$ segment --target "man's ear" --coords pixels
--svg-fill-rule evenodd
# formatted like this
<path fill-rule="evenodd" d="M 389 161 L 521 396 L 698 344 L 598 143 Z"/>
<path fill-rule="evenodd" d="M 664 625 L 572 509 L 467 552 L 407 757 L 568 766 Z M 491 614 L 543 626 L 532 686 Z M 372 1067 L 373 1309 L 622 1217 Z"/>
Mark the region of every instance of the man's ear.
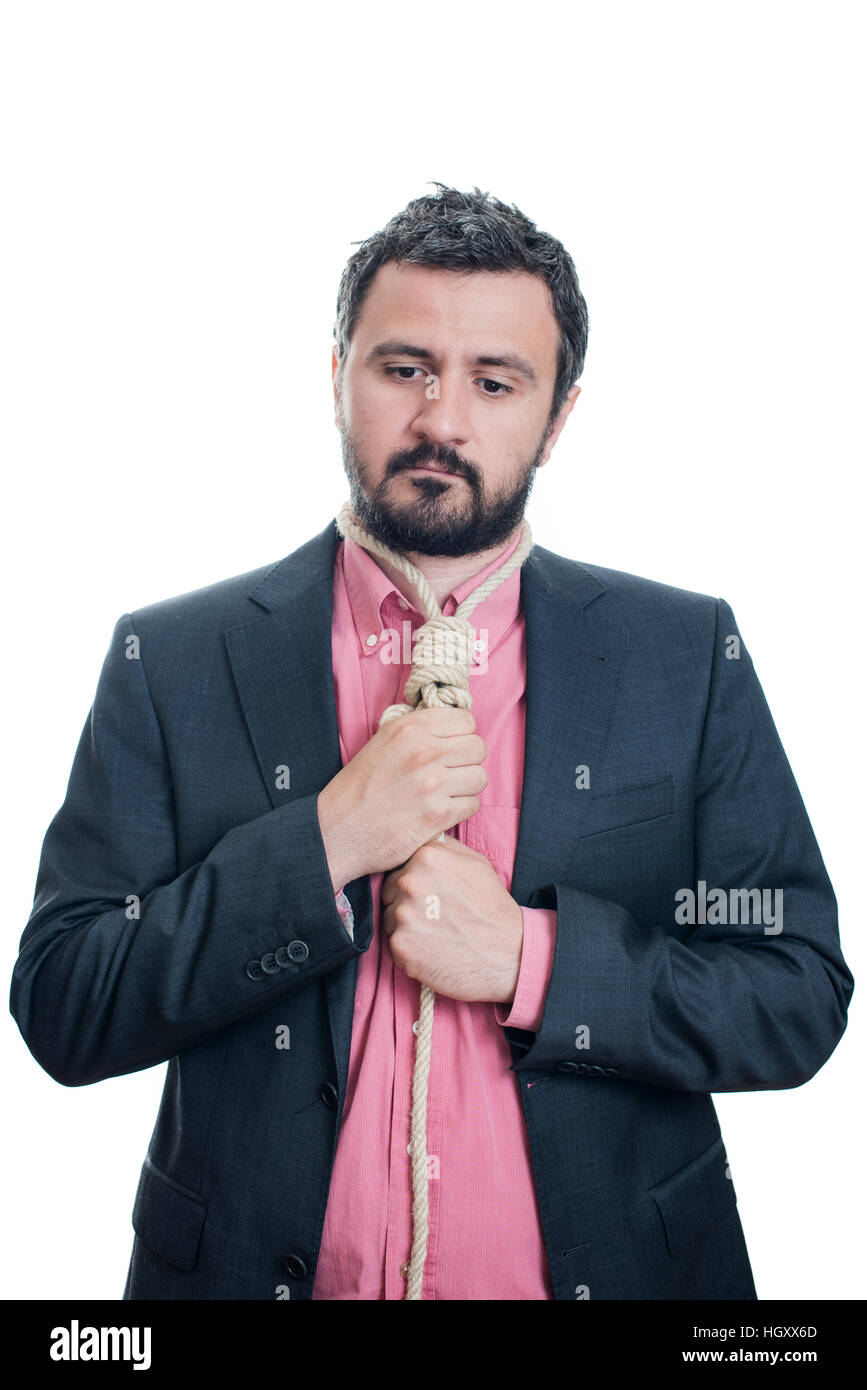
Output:
<path fill-rule="evenodd" d="M 557 417 L 546 439 L 544 450 L 537 467 L 542 467 L 548 460 L 559 435 L 581 392 L 582 388 L 576 384 L 569 391 Z"/>

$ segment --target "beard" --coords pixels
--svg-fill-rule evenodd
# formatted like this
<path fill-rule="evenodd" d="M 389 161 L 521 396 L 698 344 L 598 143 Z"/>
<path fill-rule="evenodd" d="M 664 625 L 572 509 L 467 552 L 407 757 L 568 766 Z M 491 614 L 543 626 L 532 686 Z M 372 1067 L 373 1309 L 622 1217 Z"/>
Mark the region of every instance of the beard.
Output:
<path fill-rule="evenodd" d="M 344 469 L 350 484 L 352 509 L 359 522 L 379 541 L 401 554 L 412 553 L 428 556 L 459 557 L 481 553 L 507 541 L 523 518 L 548 433 L 547 428 L 532 459 L 524 462 L 498 492 L 490 496 L 477 467 L 450 448 L 425 441 L 412 449 L 396 451 L 389 456 L 383 478 L 375 488 L 368 487 L 369 465 L 360 456 L 351 432 L 344 426 L 341 430 Z M 393 501 L 393 480 L 399 473 L 430 462 L 442 464 L 465 480 L 463 484 L 429 473 L 414 477 L 410 485 L 416 496 L 407 502 Z"/>

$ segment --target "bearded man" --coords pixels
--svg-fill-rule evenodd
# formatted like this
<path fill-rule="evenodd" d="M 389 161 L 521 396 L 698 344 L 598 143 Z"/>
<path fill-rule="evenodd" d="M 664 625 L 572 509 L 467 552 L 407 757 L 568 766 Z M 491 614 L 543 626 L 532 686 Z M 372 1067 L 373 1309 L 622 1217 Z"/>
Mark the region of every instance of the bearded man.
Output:
<path fill-rule="evenodd" d="M 137 1187 L 126 1299 L 395 1300 L 756 1299 L 756 1291 L 711 1092 L 799 1087 L 819 1070 L 842 1037 L 853 980 L 841 953 L 835 898 L 802 800 L 730 606 L 723 600 L 560 556 L 533 542 L 524 513 L 531 490 L 580 394 L 589 320 L 572 259 L 561 243 L 502 201 L 437 185 L 358 247 L 341 277 L 332 363 L 335 414 L 351 496 L 339 516 L 279 563 L 120 616 L 60 809 L 49 827 L 13 980 L 11 1009 L 37 1062 L 62 1085 L 79 1086 L 168 1062 L 164 1096 Z M 418 652 L 420 630 L 466 638 L 461 660 Z M 722 913 L 705 891 L 700 912 L 684 919 L 683 896 L 710 887 L 748 910 Z M 784 923 L 750 910 L 769 900 L 784 905 Z M 580 519 L 581 484 L 571 483 L 563 502 Z"/>

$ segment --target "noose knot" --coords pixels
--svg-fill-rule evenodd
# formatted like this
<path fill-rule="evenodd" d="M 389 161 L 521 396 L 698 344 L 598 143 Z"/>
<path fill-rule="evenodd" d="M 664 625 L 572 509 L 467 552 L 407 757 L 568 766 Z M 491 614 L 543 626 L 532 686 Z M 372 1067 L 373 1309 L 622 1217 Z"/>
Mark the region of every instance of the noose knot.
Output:
<path fill-rule="evenodd" d="M 476 629 L 465 617 L 439 615 L 430 619 L 417 629 L 414 641 L 410 674 L 405 690 L 405 698 L 412 709 L 418 707 L 451 706 L 468 709 L 473 705 L 470 690 L 470 665 Z"/>
<path fill-rule="evenodd" d="M 471 709 L 470 678 L 471 658 L 476 629 L 464 616 L 439 614 L 429 619 L 416 630 L 411 661 L 411 670 L 404 689 L 405 703 L 391 704 L 379 719 L 381 725 L 396 717 L 422 707 L 448 706 Z"/>

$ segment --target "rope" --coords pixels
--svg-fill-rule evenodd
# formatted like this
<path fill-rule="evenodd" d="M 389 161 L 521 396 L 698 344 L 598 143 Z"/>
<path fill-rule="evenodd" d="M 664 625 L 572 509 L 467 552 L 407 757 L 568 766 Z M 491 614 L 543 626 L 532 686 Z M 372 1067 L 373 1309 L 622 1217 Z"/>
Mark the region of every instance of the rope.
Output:
<path fill-rule="evenodd" d="M 469 687 L 471 653 L 476 629 L 468 622 L 469 614 L 521 565 L 533 546 L 532 532 L 525 517 L 522 522 L 522 538 L 510 558 L 462 601 L 453 616 L 445 617 L 425 576 L 401 554 L 392 550 L 367 531 L 354 516 L 347 501 L 336 517 L 338 529 L 366 550 L 388 561 L 414 585 L 427 621 L 417 630 L 413 648 L 411 673 L 404 689 L 405 703 L 391 704 L 383 713 L 377 726 L 422 707 L 447 706 L 471 709 L 472 703 Z M 426 1123 L 435 993 L 426 985 L 421 987 L 412 1088 L 411 1137 L 411 1163 L 413 1236 L 405 1300 L 420 1300 L 429 1233 L 428 1166 Z M 444 644 L 449 660 L 442 660 Z M 442 842 L 445 831 L 435 838 Z"/>

